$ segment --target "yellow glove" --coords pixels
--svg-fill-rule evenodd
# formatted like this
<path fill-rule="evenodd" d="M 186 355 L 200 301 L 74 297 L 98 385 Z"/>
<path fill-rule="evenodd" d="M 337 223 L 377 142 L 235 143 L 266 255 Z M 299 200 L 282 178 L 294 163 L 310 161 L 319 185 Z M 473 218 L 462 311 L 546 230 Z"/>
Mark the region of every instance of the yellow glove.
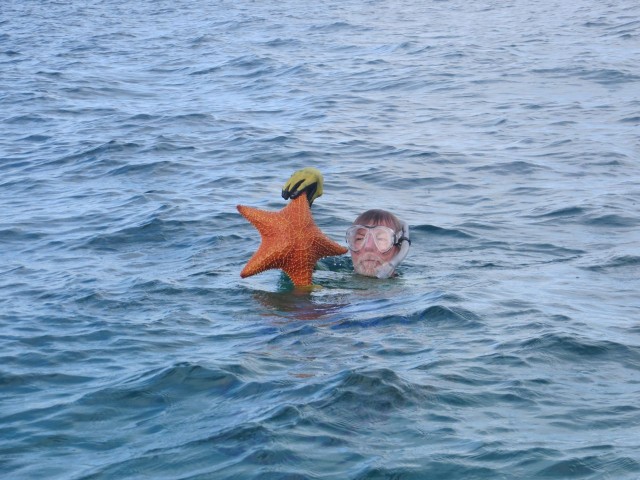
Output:
<path fill-rule="evenodd" d="M 293 173 L 282 189 L 282 197 L 286 200 L 290 198 L 294 199 L 304 192 L 306 194 L 310 206 L 315 199 L 322 195 L 323 191 L 323 177 L 320 171 L 311 167 L 307 167 Z"/>

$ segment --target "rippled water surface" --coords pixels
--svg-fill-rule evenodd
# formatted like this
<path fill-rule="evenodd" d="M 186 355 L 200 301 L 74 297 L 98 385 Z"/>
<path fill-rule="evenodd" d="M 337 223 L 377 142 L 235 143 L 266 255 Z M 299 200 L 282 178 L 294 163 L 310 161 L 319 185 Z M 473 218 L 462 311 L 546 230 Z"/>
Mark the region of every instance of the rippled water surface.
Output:
<path fill-rule="evenodd" d="M 334 479 L 636 479 L 640 477 L 640 9 L 638 1 L 318 1 L 4 1 L 0 9 L 0 464 L 3 478 Z M 397 279 L 383 281 L 354 276 L 348 256 L 319 261 L 312 290 L 295 289 L 278 270 L 241 280 L 238 273 L 259 245 L 259 234 L 234 208 L 239 203 L 277 211 L 285 205 L 278 193 L 291 172 L 311 164 L 325 173 L 325 194 L 313 206 L 314 219 L 327 235 L 342 243 L 344 231 L 360 212 L 373 207 L 391 209 L 411 225 L 413 245 Z"/>

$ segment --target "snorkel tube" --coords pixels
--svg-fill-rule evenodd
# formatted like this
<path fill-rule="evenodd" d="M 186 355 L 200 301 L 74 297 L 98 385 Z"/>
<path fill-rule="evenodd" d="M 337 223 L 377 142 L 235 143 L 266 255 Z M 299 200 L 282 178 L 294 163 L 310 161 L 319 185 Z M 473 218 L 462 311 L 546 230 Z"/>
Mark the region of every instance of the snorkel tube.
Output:
<path fill-rule="evenodd" d="M 397 267 L 407 256 L 411 243 L 409 235 L 409 227 L 407 223 L 401 220 L 402 228 L 401 238 L 397 241 L 400 243 L 400 251 L 389 261 L 383 264 L 377 269 L 376 276 L 377 278 L 382 279 L 391 277 Z"/>

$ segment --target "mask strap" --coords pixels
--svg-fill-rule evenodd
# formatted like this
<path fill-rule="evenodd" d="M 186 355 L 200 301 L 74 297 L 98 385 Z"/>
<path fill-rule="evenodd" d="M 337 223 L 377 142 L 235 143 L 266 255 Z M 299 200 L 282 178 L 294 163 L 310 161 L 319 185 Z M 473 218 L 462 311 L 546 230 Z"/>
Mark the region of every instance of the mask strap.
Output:
<path fill-rule="evenodd" d="M 376 272 L 376 278 L 389 278 L 393 273 L 397 267 L 406 257 L 409 251 L 411 242 L 409 238 L 409 227 L 406 222 L 402 221 L 402 232 L 400 242 L 400 250 L 395 257 L 381 265 Z"/>

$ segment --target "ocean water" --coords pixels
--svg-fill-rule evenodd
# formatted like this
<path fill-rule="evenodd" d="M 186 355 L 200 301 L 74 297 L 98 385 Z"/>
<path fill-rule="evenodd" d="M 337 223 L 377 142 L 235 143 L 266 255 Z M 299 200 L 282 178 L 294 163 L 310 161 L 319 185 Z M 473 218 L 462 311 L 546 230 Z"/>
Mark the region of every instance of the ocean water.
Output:
<path fill-rule="evenodd" d="M 640 6 L 637 1 L 478 0 L 334 1 L 94 0 L 2 0 L 0 18 L 0 477 L 10 479 L 635 479 L 640 476 Z M 275 270 L 242 280 L 238 274 L 259 244 L 259 234 L 234 209 L 240 203 L 277 211 L 285 205 L 279 190 L 292 171 L 311 164 L 325 173 L 325 193 L 312 206 L 316 223 L 337 242 L 358 213 L 370 208 L 388 208 L 410 224 L 414 244 L 396 279 L 378 280 L 355 276 L 348 255 L 319 261 L 312 289 L 297 289 Z"/>

